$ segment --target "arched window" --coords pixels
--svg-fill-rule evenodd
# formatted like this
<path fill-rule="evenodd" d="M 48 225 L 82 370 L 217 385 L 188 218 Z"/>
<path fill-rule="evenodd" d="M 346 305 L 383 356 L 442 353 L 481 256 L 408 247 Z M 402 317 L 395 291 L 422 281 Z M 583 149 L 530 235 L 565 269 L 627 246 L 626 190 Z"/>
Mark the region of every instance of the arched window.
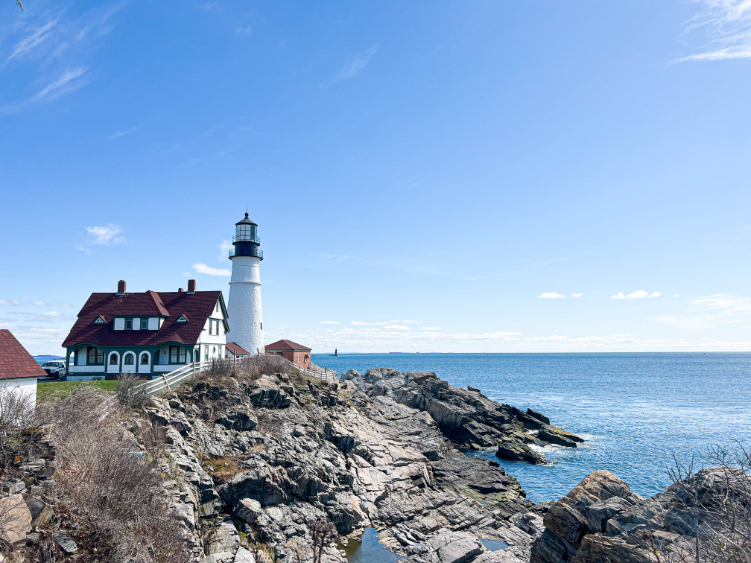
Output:
<path fill-rule="evenodd" d="M 133 353 L 128 353 L 124 356 L 124 360 L 123 364 L 126 365 L 134 365 L 135 359 L 135 357 Z"/>
<path fill-rule="evenodd" d="M 113 352 L 109 356 L 109 365 L 118 365 L 119 359 L 119 358 L 117 354 Z"/>
<path fill-rule="evenodd" d="M 140 361 L 141 365 L 148 365 L 149 363 L 149 358 L 148 354 L 144 352 L 144 353 L 141 354 L 141 359 Z"/>

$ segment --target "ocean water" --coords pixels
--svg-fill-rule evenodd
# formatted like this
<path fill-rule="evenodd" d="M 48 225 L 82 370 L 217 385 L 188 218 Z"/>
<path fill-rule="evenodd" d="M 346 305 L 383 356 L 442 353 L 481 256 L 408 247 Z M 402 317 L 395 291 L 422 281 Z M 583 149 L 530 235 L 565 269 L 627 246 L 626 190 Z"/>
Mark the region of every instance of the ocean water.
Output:
<path fill-rule="evenodd" d="M 388 367 L 403 371 L 430 371 L 457 387 L 476 386 L 491 399 L 524 409 L 530 407 L 550 417 L 553 424 L 584 437 L 587 442 L 575 450 L 551 445 L 542 449 L 551 465 L 539 466 L 499 460 L 508 473 L 517 478 L 532 501 L 554 500 L 563 496 L 593 470 L 606 469 L 621 477 L 641 496 L 652 496 L 669 484 L 668 472 L 675 454 L 681 462 L 704 458 L 710 446 L 734 447 L 739 443 L 751 448 L 751 353 L 614 353 L 605 354 L 351 354 L 337 356 L 313 355 L 313 362 L 344 372 L 351 368 L 363 372 L 370 368 Z M 475 454 L 495 459 L 492 450 Z"/>

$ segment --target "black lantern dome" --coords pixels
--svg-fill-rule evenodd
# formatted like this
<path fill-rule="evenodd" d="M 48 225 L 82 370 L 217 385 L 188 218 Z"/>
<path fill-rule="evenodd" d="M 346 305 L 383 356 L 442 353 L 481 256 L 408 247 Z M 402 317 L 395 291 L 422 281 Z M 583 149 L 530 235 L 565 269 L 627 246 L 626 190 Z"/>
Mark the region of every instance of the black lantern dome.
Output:
<path fill-rule="evenodd" d="M 260 238 L 257 233 L 258 227 L 256 223 L 249 219 L 248 213 L 245 213 L 245 217 L 240 221 L 236 223 L 236 233 L 233 239 L 233 247 L 230 251 L 229 256 L 230 259 L 240 256 L 251 256 L 263 259 L 263 252 L 259 249 L 260 243 Z"/>

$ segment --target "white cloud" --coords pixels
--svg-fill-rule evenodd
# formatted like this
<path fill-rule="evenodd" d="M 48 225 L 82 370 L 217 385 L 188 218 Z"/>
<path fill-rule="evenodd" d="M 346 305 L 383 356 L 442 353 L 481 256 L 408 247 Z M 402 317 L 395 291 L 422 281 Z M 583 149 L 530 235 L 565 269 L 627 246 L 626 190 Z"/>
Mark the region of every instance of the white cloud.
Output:
<path fill-rule="evenodd" d="M 411 328 L 407 326 L 395 325 L 387 325 L 383 327 L 385 328 L 383 329 L 400 330 L 408 330 Z"/>
<path fill-rule="evenodd" d="M 350 79 L 354 77 L 362 71 L 376 52 L 378 48 L 378 44 L 373 44 L 365 51 L 350 58 L 336 75 L 333 79 L 333 81 L 338 81 L 346 79 Z"/>
<path fill-rule="evenodd" d="M 90 248 L 81 246 L 75 246 L 75 249 L 85 253 L 86 254 L 91 254 L 92 250 Z"/>
<path fill-rule="evenodd" d="M 321 321 L 316 324 L 323 325 L 337 325 L 341 324 L 340 322 L 336 321 Z"/>
<path fill-rule="evenodd" d="M 583 294 L 581 293 L 572 293 L 571 297 L 576 298 L 583 296 Z"/>
<path fill-rule="evenodd" d="M 549 299 L 561 299 L 565 298 L 564 295 L 554 292 L 545 292 L 538 296 L 538 298 Z"/>
<path fill-rule="evenodd" d="M 698 53 L 678 59 L 674 62 L 705 62 L 751 58 L 751 0 L 700 0 L 704 9 L 689 21 L 684 31 L 689 32 L 699 31 L 705 33 L 708 43 Z"/>
<path fill-rule="evenodd" d="M 20 301 L 18 300 L 12 300 L 0 299 L 0 305 L 10 305 L 15 306 L 20 305 Z"/>
<path fill-rule="evenodd" d="M 54 311 L 47 311 L 49 312 L 44 312 L 40 314 L 45 317 L 56 318 L 60 318 L 61 316 L 60 312 Z"/>
<path fill-rule="evenodd" d="M 442 330 L 442 327 L 420 327 L 422 331 L 423 330 L 431 330 L 433 331 Z"/>
<path fill-rule="evenodd" d="M 128 240 L 123 236 L 117 236 L 121 234 L 121 229 L 119 226 L 112 224 L 102 226 L 90 226 L 85 227 L 86 230 L 93 239 L 92 244 L 105 245 L 119 244 Z"/>
<path fill-rule="evenodd" d="M 26 54 L 51 36 L 51 30 L 57 23 L 60 18 L 49 21 L 32 32 L 32 33 L 16 44 L 12 53 L 7 59 L 9 61 L 15 58 L 20 58 Z"/>
<path fill-rule="evenodd" d="M 34 305 L 41 306 L 48 306 L 48 303 L 47 303 L 43 301 L 35 300 L 37 301 L 32 301 L 33 306 Z"/>
<path fill-rule="evenodd" d="M 125 130 L 119 131 L 107 137 L 109 139 L 113 139 L 125 136 L 130 134 L 141 128 L 141 126 L 135 126 Z"/>
<path fill-rule="evenodd" d="M 233 245 L 231 239 L 227 239 L 221 241 L 219 245 L 220 250 L 219 259 L 221 261 L 226 260 L 228 256 L 229 250 L 233 248 Z"/>
<path fill-rule="evenodd" d="M 659 297 L 663 294 L 660 292 L 654 292 L 648 296 L 650 297 L 648 298 L 654 298 Z"/>
<path fill-rule="evenodd" d="M 215 268 L 202 263 L 197 263 L 192 266 L 197 273 L 201 274 L 213 276 L 220 276 L 227 277 L 231 276 L 231 272 L 229 269 Z"/>
<path fill-rule="evenodd" d="M 675 294 L 674 293 L 673 298 L 677 298 L 680 297 L 680 294 Z"/>
<path fill-rule="evenodd" d="M 610 299 L 620 299 L 618 300 L 626 299 L 626 298 L 622 292 L 618 292 L 617 294 L 610 297 Z"/>
<path fill-rule="evenodd" d="M 251 35 L 252 31 L 252 25 L 247 25 L 249 26 L 242 26 L 238 27 L 235 29 L 235 33 L 239 35 Z"/>
<path fill-rule="evenodd" d="M 690 301 L 688 311 L 682 315 L 662 316 L 653 317 L 653 320 L 682 328 L 697 329 L 713 328 L 720 325 L 751 321 L 751 298 L 729 294 L 714 294 Z"/>
<path fill-rule="evenodd" d="M 71 307 L 73 306 L 69 303 L 65 302 L 59 302 L 55 301 L 54 304 L 55 306 L 62 307 Z"/>
<path fill-rule="evenodd" d="M 649 296 L 649 293 L 643 290 L 638 290 L 630 294 L 626 295 L 626 299 L 641 299 L 646 297 Z"/>
<path fill-rule="evenodd" d="M 56 80 L 51 83 L 41 90 L 28 101 L 32 103 L 51 101 L 66 93 L 74 91 L 85 85 L 85 81 L 76 80 L 89 70 L 83 66 L 72 70 L 67 70 Z"/>

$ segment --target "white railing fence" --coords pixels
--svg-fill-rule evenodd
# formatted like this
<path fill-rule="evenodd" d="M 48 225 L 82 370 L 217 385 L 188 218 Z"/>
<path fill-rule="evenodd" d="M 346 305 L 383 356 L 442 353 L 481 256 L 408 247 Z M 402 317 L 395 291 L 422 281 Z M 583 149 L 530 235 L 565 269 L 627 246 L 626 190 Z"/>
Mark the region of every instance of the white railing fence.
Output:
<path fill-rule="evenodd" d="M 157 378 L 140 385 L 139 387 L 143 387 L 149 396 L 156 396 L 166 391 L 169 392 L 183 382 L 193 378 L 198 373 L 202 372 L 210 366 L 210 362 L 196 362 L 188 364 L 168 373 L 163 374 Z"/>

